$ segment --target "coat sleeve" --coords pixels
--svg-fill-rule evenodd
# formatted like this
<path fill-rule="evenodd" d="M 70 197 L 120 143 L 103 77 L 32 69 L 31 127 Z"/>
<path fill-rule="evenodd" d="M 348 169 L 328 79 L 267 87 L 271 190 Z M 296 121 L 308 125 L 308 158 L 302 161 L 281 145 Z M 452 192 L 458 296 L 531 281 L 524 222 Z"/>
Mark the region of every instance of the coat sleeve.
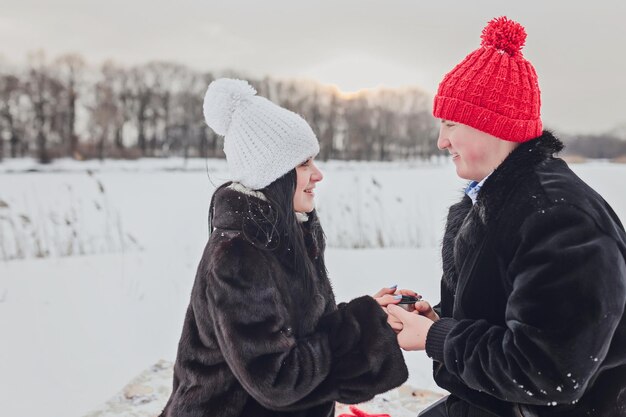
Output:
<path fill-rule="evenodd" d="M 514 286 L 506 307 L 506 326 L 495 326 L 483 320 L 455 320 L 447 317 L 434 324 L 428 333 L 426 347 L 428 355 L 445 366 L 446 371 L 459 378 L 470 388 L 488 393 L 505 401 L 542 405 L 571 404 L 582 396 L 590 380 L 598 371 L 610 347 L 612 337 L 623 315 L 626 296 L 626 268 L 624 257 L 614 239 L 603 232 L 587 214 L 574 207 L 562 206 L 539 212 L 527 219 L 520 230 L 520 242 L 507 271 Z"/>
<path fill-rule="evenodd" d="M 339 306 L 338 310 L 322 317 L 316 331 L 304 338 L 296 338 L 291 330 L 292 320 L 281 297 L 280 285 L 293 285 L 293 283 L 279 283 L 275 280 L 279 267 L 275 258 L 242 240 L 236 239 L 228 243 L 228 247 L 220 254 L 213 271 L 208 271 L 207 303 L 212 323 L 203 324 L 213 326 L 221 351 L 234 375 L 250 395 L 266 408 L 283 411 L 303 409 L 331 401 L 354 403 L 371 399 L 374 395 L 396 387 L 406 380 L 408 373 L 394 333 L 386 321 L 386 315 L 372 297 L 361 297 Z"/>

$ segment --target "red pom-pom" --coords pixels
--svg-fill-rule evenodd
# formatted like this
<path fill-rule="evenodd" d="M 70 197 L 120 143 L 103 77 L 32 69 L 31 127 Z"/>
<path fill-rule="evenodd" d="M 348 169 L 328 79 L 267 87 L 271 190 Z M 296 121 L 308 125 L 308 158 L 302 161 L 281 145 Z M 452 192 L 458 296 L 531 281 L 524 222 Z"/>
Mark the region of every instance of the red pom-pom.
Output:
<path fill-rule="evenodd" d="M 521 53 L 521 50 L 524 45 L 526 38 L 526 31 L 522 25 L 504 16 L 491 20 L 483 30 L 481 37 L 482 41 L 480 46 L 491 46 L 497 49 L 505 52 L 511 56 Z"/>

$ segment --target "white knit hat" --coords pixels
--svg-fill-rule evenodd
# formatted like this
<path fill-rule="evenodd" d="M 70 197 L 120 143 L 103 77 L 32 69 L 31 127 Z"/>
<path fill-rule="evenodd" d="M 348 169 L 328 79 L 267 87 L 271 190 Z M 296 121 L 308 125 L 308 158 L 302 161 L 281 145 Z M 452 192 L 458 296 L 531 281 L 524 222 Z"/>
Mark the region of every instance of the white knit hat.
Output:
<path fill-rule="evenodd" d="M 312 129 L 302 117 L 273 103 L 266 99 L 256 95 L 256 90 L 245 81 L 223 78 L 214 81 L 210 84 L 205 96 L 203 109 L 206 122 L 217 134 L 224 136 L 224 150 L 231 175 L 231 180 L 242 184 L 254 190 L 262 189 L 319 152 L 319 143 Z"/>

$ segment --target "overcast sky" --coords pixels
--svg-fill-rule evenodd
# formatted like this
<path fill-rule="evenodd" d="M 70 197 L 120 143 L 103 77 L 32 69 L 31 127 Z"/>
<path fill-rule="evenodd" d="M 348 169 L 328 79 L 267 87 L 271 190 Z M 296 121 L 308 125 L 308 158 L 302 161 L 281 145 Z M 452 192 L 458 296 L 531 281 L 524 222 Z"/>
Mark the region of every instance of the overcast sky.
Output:
<path fill-rule="evenodd" d="M 308 77 L 349 91 L 380 86 L 417 85 L 433 95 L 441 78 L 470 52 L 479 46 L 481 30 L 490 18 L 505 15 L 525 25 L 528 35 L 524 54 L 536 67 L 542 92 L 542 117 L 546 125 L 562 132 L 602 132 L 626 123 L 626 0 L 529 0 L 523 1 L 369 0 L 288 0 L 170 1 L 148 0 L 0 0 L 0 56 L 12 63 L 24 63 L 27 52 L 42 48 L 52 57 L 65 52 L 79 52 L 94 66 L 109 58 L 128 65 L 153 60 L 174 60 L 200 70 L 236 69 L 252 76 Z"/>

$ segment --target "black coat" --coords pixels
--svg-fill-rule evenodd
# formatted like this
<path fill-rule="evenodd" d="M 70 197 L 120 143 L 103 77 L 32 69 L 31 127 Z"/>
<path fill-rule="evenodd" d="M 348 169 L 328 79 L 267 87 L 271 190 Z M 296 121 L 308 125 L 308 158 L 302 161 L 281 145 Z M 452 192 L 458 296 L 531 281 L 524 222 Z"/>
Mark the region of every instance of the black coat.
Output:
<path fill-rule="evenodd" d="M 174 369 L 173 392 L 161 416 L 168 417 L 286 416 L 309 417 L 334 416 L 334 402 L 353 403 L 369 400 L 375 395 L 398 386 L 407 379 L 408 373 L 394 333 L 387 323 L 385 313 L 371 297 L 360 297 L 346 304 L 336 305 L 330 283 L 324 272 L 318 270 L 318 277 L 311 289 L 303 285 L 302 278 L 294 275 L 291 250 L 280 245 L 271 251 L 252 244 L 248 239 L 273 233 L 268 222 L 269 205 L 264 201 L 228 188 L 221 188 L 215 195 L 214 230 L 210 237 L 199 266 L 183 328 Z"/>
<path fill-rule="evenodd" d="M 447 403 L 450 416 L 590 416 L 609 417 L 626 416 L 626 324 L 624 317 L 626 298 L 626 237 L 622 224 L 606 202 L 570 170 L 565 162 L 553 156 L 563 145 L 549 133 L 545 131 L 542 136 L 518 146 L 484 183 L 474 206 L 467 196 L 450 208 L 443 244 L 443 276 L 439 311 L 442 318 L 432 326 L 427 337 L 427 354 L 434 359 L 434 376 L 438 385 L 453 393 Z"/>

